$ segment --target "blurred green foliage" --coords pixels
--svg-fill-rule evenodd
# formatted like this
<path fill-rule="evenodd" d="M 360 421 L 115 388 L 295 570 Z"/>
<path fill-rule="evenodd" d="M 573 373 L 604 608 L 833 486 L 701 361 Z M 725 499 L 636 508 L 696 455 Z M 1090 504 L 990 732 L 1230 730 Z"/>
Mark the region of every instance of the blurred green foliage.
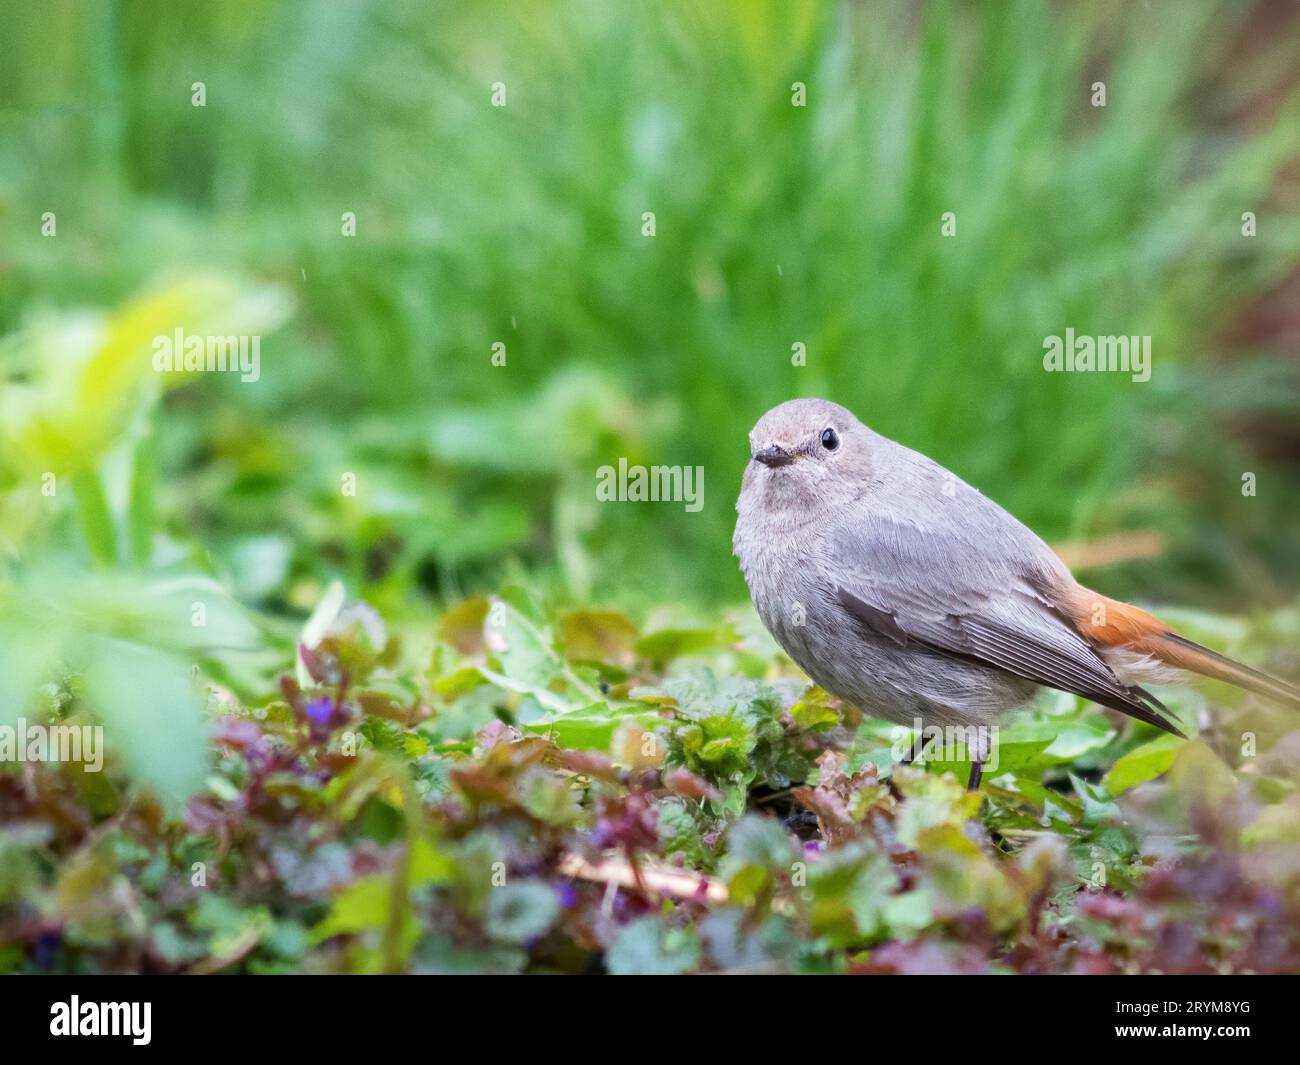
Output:
<path fill-rule="evenodd" d="M 243 697 L 213 689 L 213 761 L 184 811 L 166 810 L 134 785 L 132 749 L 90 774 L 73 762 L 0 773 L 0 972 L 761 972 L 1282 973 L 1300 966 L 1300 872 L 1295 861 L 1300 753 L 1293 718 L 1236 693 L 1217 700 L 1209 729 L 1205 697 L 1183 688 L 1161 692 L 1194 740 L 1178 740 L 1058 692 L 1000 730 L 981 793 L 966 792 L 960 741 L 909 767 L 892 764 L 912 735 L 870 720 L 806 684 L 745 609 L 709 626 L 643 629 L 616 611 L 548 613 L 518 586 L 494 599 L 465 602 L 444 616 L 435 640 L 401 641 L 374 611 L 330 593 L 304 632 L 298 672 Z M 1296 638 L 1300 616 L 1293 608 L 1227 637 L 1211 618 L 1180 617 L 1185 630 L 1243 656 Z M 138 692 L 140 678 L 116 677 L 113 691 Z"/>
<path fill-rule="evenodd" d="M 55 309 L 120 306 L 165 280 L 219 273 L 292 293 L 299 311 L 265 346 L 259 383 L 198 380 L 168 396 L 156 428 L 163 469 L 156 495 L 165 526 L 254 602 L 302 608 L 336 575 L 390 612 L 409 608 L 411 588 L 443 598 L 492 586 L 515 559 L 575 598 L 731 600 L 743 592 L 727 543 L 748 429 L 765 408 L 797 394 L 840 399 L 875 427 L 944 462 L 1050 538 L 1086 539 L 1122 528 L 1156 528 L 1172 541 L 1167 561 L 1112 577 L 1115 592 L 1267 597 L 1293 580 L 1294 471 L 1264 467 L 1240 433 L 1296 416 L 1295 368 L 1250 348 L 1223 362 L 1223 330 L 1235 313 L 1296 265 L 1300 212 L 1294 188 L 1278 178 L 1300 144 L 1300 111 L 1285 72 L 1296 69 L 1297 34 L 1250 38 L 1249 62 L 1236 62 L 1250 6 L 1193 1 L 1150 5 L 749 2 L 706 4 L 512 3 L 508 15 L 459 4 L 246 0 L 191 6 L 109 1 L 8 7 L 0 17 L 0 202 L 5 234 L 0 326 L 10 332 Z M 1042 339 L 1070 327 L 1087 334 L 1152 334 L 1154 379 L 1042 372 Z M 634 462 L 703 465 L 706 506 L 595 504 L 595 469 L 624 455 Z M 1241 470 L 1261 470 L 1269 489 L 1243 500 Z M 1258 213 L 1258 237 L 1240 235 L 1244 210 Z M 56 212 L 58 237 L 40 235 L 42 212 Z M 1107 83 L 1107 107 L 1090 107 L 1094 81 Z M 956 213 L 956 237 L 940 235 L 944 211 Z M 791 106 L 794 82 L 806 85 L 807 107 Z M 357 215 L 357 236 L 340 235 L 346 211 Z M 205 84 L 206 107 L 191 106 L 193 83 Z M 339 492 L 346 472 L 357 475 L 356 497 Z M 806 344 L 807 366 L 792 366 L 793 344 Z M 506 344 L 507 365 L 491 365 L 495 342 Z"/>

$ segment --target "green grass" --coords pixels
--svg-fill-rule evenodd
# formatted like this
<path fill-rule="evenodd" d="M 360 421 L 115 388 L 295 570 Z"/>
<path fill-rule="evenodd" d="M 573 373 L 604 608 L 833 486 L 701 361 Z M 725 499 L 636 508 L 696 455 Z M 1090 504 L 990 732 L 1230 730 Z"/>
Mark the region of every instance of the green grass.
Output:
<path fill-rule="evenodd" d="M 1079 538 L 1153 524 L 1172 536 L 1175 554 L 1159 575 L 1205 599 L 1207 578 L 1243 585 L 1248 562 L 1286 565 L 1271 526 L 1290 514 L 1237 493 L 1239 473 L 1257 462 L 1202 412 L 1234 380 L 1232 409 L 1259 423 L 1294 415 L 1294 379 L 1222 357 L 1221 331 L 1234 313 L 1294 265 L 1300 220 L 1275 178 L 1298 142 L 1296 100 L 1258 102 L 1297 51 L 1283 36 L 1242 67 L 1226 62 L 1242 17 L 1235 5 L 1070 6 L 1004 5 L 670 4 L 643 11 L 592 3 L 514 5 L 508 20 L 457 6 L 262 2 L 168 10 L 140 4 L 54 4 L 40 20 L 10 11 L 0 180 L 9 260 L 0 323 L 15 328 L 41 306 L 116 305 L 160 276 L 219 269 L 292 290 L 299 312 L 269 343 L 257 387 L 199 383 L 170 399 L 159 431 L 170 490 L 159 493 L 170 528 L 233 566 L 250 537 L 282 536 L 288 520 L 307 532 L 288 546 L 300 576 L 328 552 L 354 584 L 414 584 L 434 594 L 490 586 L 504 559 L 561 564 L 559 582 L 576 596 L 734 598 L 742 589 L 726 550 L 747 430 L 763 409 L 797 394 L 839 399 L 876 428 L 943 461 L 1047 536 Z M 706 508 L 595 506 L 594 469 L 617 456 L 706 467 Z M 1065 331 L 1153 335 L 1154 380 L 1043 373 L 1042 338 Z M 352 510 L 342 514 L 334 486 L 352 468 L 367 472 Z M 1222 547 L 1210 551 L 1196 508 L 1231 527 Z M 431 509 L 433 533 L 414 531 L 389 507 Z M 59 238 L 41 238 L 37 218 L 56 208 Z M 1159 583 L 1122 574 L 1120 591 L 1151 591 Z M 1259 236 L 1241 237 L 1242 211 L 1259 213 Z M 341 212 L 357 212 L 358 237 L 340 237 Z M 207 108 L 190 107 L 190 85 L 206 82 Z M 490 107 L 491 84 L 506 82 L 507 107 Z M 1091 84 L 1106 82 L 1107 107 L 1090 107 Z M 808 107 L 791 107 L 792 82 L 806 83 Z M 493 342 L 507 344 L 508 366 L 490 366 Z M 956 237 L 940 236 L 942 212 L 956 213 Z M 656 212 L 656 236 L 641 236 L 641 212 Z M 806 344 L 807 366 L 791 366 L 793 343 Z"/>

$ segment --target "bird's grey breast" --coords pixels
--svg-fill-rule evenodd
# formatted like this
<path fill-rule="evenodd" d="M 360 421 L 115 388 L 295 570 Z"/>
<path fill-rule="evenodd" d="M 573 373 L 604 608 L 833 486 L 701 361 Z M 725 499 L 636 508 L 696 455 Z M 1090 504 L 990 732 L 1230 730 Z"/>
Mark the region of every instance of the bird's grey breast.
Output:
<path fill-rule="evenodd" d="M 910 719 L 911 703 L 892 715 L 886 708 L 896 697 L 877 676 L 886 662 L 886 651 L 875 646 L 874 635 L 860 630 L 838 601 L 835 575 L 828 552 L 834 544 L 826 535 L 827 525 L 816 522 L 779 523 L 769 515 L 742 517 L 737 525 L 735 547 L 757 613 L 778 644 L 819 685 L 877 715 Z"/>

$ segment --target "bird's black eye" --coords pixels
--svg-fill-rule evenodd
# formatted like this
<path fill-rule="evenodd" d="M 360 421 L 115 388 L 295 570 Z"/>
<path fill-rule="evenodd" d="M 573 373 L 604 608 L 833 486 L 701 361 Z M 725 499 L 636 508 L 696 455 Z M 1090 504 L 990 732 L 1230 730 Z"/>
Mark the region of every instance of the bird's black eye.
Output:
<path fill-rule="evenodd" d="M 839 437 L 833 428 L 827 427 L 821 435 L 821 443 L 823 447 L 829 451 L 834 451 L 839 447 L 840 443 Z"/>

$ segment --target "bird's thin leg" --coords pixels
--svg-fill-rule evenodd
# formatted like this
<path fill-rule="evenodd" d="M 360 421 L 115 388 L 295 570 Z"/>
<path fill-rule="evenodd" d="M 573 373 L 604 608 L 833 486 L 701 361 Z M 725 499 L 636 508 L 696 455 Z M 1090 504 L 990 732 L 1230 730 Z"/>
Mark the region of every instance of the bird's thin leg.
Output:
<path fill-rule="evenodd" d="M 922 757 L 926 741 L 923 733 L 918 735 L 913 744 L 900 758 L 897 765 L 909 766 L 915 763 Z M 901 798 L 901 793 L 894 782 L 892 770 L 887 782 L 891 791 L 896 798 Z"/>
<path fill-rule="evenodd" d="M 979 790 L 982 776 L 984 762 L 982 758 L 976 758 L 972 762 L 967 788 L 968 791 L 975 791 Z"/>

